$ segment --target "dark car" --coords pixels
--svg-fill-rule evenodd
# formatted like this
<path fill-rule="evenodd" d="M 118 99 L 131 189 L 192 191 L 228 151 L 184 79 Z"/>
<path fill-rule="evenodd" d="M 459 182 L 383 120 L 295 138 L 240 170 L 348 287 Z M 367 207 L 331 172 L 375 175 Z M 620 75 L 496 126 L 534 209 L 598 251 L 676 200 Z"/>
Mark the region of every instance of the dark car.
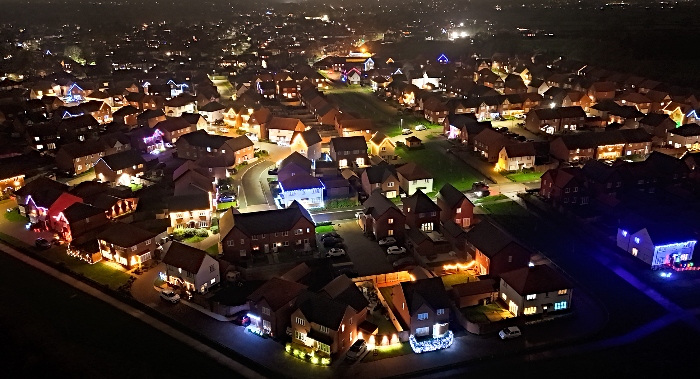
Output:
<path fill-rule="evenodd" d="M 322 242 L 325 247 L 331 247 L 344 241 L 343 240 L 342 238 L 329 237 L 328 238 L 322 239 Z"/>
<path fill-rule="evenodd" d="M 243 311 L 245 312 L 240 312 L 234 315 L 234 317 L 232 320 L 233 323 L 237 325 L 246 326 L 250 325 L 251 321 L 249 315 L 248 317 L 247 312 Z"/>
<path fill-rule="evenodd" d="M 37 238 L 35 242 L 35 246 L 42 249 L 47 249 L 51 247 L 52 246 L 52 242 L 43 238 L 39 237 L 41 238 Z"/>
<path fill-rule="evenodd" d="M 475 182 L 472 186 L 471 192 L 472 192 L 479 197 L 482 197 L 487 196 L 490 194 L 489 187 L 487 184 L 482 181 L 478 181 L 480 182 Z"/>
<path fill-rule="evenodd" d="M 336 232 L 330 232 L 322 235 L 321 239 L 324 239 L 329 237 L 340 238 L 341 238 L 339 234 Z"/>
<path fill-rule="evenodd" d="M 279 168 L 277 167 L 273 168 L 268 170 L 268 175 L 278 175 L 278 172 Z"/>
<path fill-rule="evenodd" d="M 521 136 L 517 136 L 516 139 L 517 140 L 521 142 L 526 142 L 528 140 L 527 137 L 520 135 Z"/>

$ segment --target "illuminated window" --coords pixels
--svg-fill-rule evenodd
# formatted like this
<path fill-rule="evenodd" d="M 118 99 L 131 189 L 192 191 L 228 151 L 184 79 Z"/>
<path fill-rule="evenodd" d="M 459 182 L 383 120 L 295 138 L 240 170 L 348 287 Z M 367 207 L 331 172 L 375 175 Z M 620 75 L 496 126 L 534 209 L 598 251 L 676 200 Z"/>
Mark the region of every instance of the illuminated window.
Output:
<path fill-rule="evenodd" d="M 635 247 L 636 248 L 632 248 L 632 255 L 636 257 L 638 254 L 638 249 Z"/>
<path fill-rule="evenodd" d="M 270 308 L 266 307 L 262 307 L 262 314 L 266 315 L 270 315 Z"/>
<path fill-rule="evenodd" d="M 323 334 L 324 333 L 328 334 L 329 332 L 329 328 L 322 325 L 320 326 L 320 330 Z"/>
<path fill-rule="evenodd" d="M 388 237 L 389 236 L 393 236 L 394 235 L 394 231 L 393 229 L 389 229 L 387 232 Z"/>
<path fill-rule="evenodd" d="M 526 296 L 526 300 L 532 300 L 536 299 L 536 294 L 529 294 Z"/>
<path fill-rule="evenodd" d="M 295 331 L 295 338 L 303 342 L 304 342 L 306 338 L 306 334 L 304 333 L 298 332 L 300 331 Z"/>
<path fill-rule="evenodd" d="M 536 312 L 536 307 L 526 307 L 524 310 L 524 315 L 528 315 L 535 314 Z"/>
<path fill-rule="evenodd" d="M 341 332 L 344 332 L 345 330 L 345 324 L 342 324 L 341 327 Z"/>
<path fill-rule="evenodd" d="M 428 318 L 428 313 L 419 313 L 417 316 L 417 318 L 419 321 L 422 320 L 427 320 Z"/>
<path fill-rule="evenodd" d="M 461 213 L 461 208 L 457 208 L 456 211 L 456 213 Z"/>
<path fill-rule="evenodd" d="M 558 291 L 558 295 L 563 295 L 567 294 L 568 290 L 567 289 L 563 289 Z"/>
<path fill-rule="evenodd" d="M 443 308 L 439 309 L 438 309 L 436 313 L 438 315 L 444 315 L 445 311 L 445 309 Z"/>
<path fill-rule="evenodd" d="M 295 320 L 298 325 L 304 326 L 305 324 L 305 320 L 299 317 L 296 317 Z"/>
<path fill-rule="evenodd" d="M 627 237 L 628 233 L 626 230 L 623 230 L 621 233 L 623 237 Z"/>
<path fill-rule="evenodd" d="M 640 243 L 640 239 L 639 237 L 635 237 L 634 239 L 635 243 L 639 244 Z"/>
<path fill-rule="evenodd" d="M 393 218 L 389 218 L 388 220 L 388 224 L 390 224 L 390 225 L 394 223 L 394 219 Z"/>
<path fill-rule="evenodd" d="M 508 300 L 507 299 L 507 295 L 504 293 L 503 292 L 501 296 L 504 301 Z"/>

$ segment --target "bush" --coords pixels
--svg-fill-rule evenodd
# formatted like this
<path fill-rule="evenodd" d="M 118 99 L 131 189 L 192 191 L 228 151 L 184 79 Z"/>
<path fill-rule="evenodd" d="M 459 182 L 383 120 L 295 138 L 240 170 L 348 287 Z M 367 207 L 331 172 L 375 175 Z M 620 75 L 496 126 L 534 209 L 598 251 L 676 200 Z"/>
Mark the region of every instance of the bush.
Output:
<path fill-rule="evenodd" d="M 212 226 L 210 229 L 211 232 L 216 235 L 217 234 L 219 233 L 219 227 L 217 226 Z"/>
<path fill-rule="evenodd" d="M 218 227 L 219 223 L 219 218 L 215 216 L 211 218 L 211 223 L 212 227 Z"/>
<path fill-rule="evenodd" d="M 197 229 L 196 232 L 196 236 L 201 237 L 205 237 L 205 238 L 209 236 L 209 234 L 207 230 L 205 229 Z"/>
<path fill-rule="evenodd" d="M 316 224 L 317 228 L 319 226 L 324 226 L 333 225 L 333 222 L 331 221 L 324 221 L 322 222 L 317 222 Z"/>

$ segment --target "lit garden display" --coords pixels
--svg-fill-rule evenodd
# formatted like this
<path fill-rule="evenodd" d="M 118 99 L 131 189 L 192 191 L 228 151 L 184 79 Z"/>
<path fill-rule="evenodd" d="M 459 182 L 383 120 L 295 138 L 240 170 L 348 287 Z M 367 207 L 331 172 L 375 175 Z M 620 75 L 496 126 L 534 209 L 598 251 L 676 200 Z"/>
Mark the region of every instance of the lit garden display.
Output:
<path fill-rule="evenodd" d="M 439 337 L 418 341 L 414 335 L 409 335 L 409 342 L 413 351 L 418 354 L 425 352 L 429 352 L 449 348 L 453 344 L 454 340 L 454 336 L 452 332 L 448 330 L 446 333 Z"/>
<path fill-rule="evenodd" d="M 305 360 L 313 364 L 326 366 L 331 364 L 330 357 L 316 355 L 315 351 L 308 352 L 292 344 L 288 343 L 285 348 L 285 351 L 291 355 L 300 359 Z"/>

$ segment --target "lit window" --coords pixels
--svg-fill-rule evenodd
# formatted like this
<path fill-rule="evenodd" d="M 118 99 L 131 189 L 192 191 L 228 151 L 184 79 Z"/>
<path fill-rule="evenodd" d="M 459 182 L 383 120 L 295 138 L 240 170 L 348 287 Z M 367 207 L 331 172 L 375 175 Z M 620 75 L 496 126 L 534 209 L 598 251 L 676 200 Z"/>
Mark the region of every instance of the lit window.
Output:
<path fill-rule="evenodd" d="M 536 294 L 529 294 L 526 296 L 526 300 L 532 300 L 536 299 Z"/>
<path fill-rule="evenodd" d="M 304 326 L 305 324 L 305 320 L 299 317 L 295 317 L 297 318 L 295 320 L 298 325 Z"/>
<path fill-rule="evenodd" d="M 567 303 L 566 301 L 562 301 L 554 304 L 554 309 L 556 310 L 560 310 L 567 309 Z"/>
<path fill-rule="evenodd" d="M 558 291 L 558 295 L 563 295 L 567 294 L 568 290 L 567 289 L 563 289 Z"/>
<path fill-rule="evenodd" d="M 419 313 L 417 316 L 417 318 L 419 321 L 422 320 L 427 320 L 428 318 L 428 313 Z"/>
<path fill-rule="evenodd" d="M 270 308 L 266 307 L 262 307 L 262 314 L 266 315 L 270 315 Z"/>
<path fill-rule="evenodd" d="M 438 309 L 436 313 L 438 315 L 444 315 L 445 311 L 445 309 L 443 308 L 439 309 Z"/>
<path fill-rule="evenodd" d="M 341 327 L 341 332 L 344 332 L 345 328 L 345 324 L 342 324 Z"/>
<path fill-rule="evenodd" d="M 329 328 L 322 325 L 320 327 L 320 331 L 323 333 L 329 333 Z"/>
<path fill-rule="evenodd" d="M 459 213 L 457 214 L 461 213 L 461 208 L 457 208 L 456 211 L 456 213 Z"/>
<path fill-rule="evenodd" d="M 640 239 L 639 237 L 635 237 L 634 239 L 635 243 L 639 244 L 640 243 Z"/>
<path fill-rule="evenodd" d="M 621 234 L 622 234 L 623 237 L 627 237 L 628 233 L 626 230 L 622 230 Z"/>
<path fill-rule="evenodd" d="M 501 296 L 504 301 L 507 301 L 507 295 L 504 293 L 503 292 Z"/>
<path fill-rule="evenodd" d="M 528 315 L 535 314 L 536 312 L 536 307 L 526 307 L 524 310 L 524 315 Z"/>
<path fill-rule="evenodd" d="M 388 224 L 390 224 L 390 225 L 394 223 L 394 219 L 393 218 L 389 218 L 388 220 Z"/>

